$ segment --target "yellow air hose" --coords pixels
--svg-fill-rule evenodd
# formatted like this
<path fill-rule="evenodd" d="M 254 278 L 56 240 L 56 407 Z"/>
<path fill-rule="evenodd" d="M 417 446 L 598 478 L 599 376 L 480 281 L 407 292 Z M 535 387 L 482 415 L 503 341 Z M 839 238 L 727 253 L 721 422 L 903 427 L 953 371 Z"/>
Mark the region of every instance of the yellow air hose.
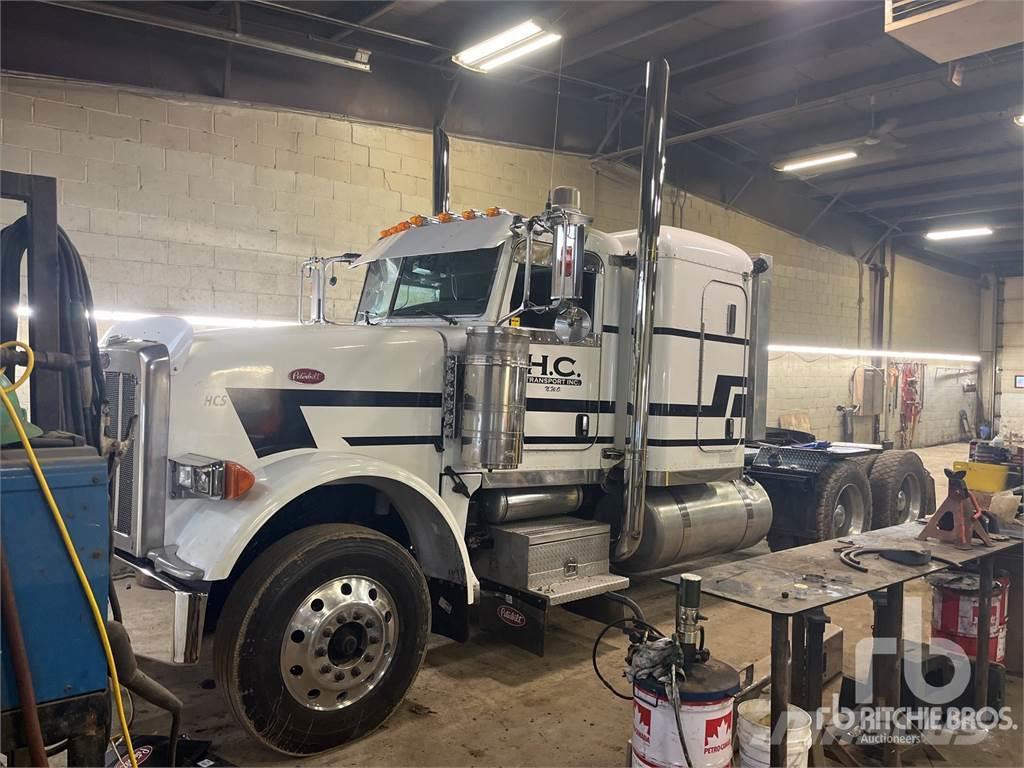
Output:
<path fill-rule="evenodd" d="M 13 384 L 0 389 L 3 404 L 18 434 L 43 495 L 47 502 L 67 552 L 90 607 L 106 658 L 113 690 L 117 712 L 131 767 L 138 768 L 125 714 L 119 680 L 106 630 L 104 617 L 97 603 L 71 538 L 35 453 L 26 434 L 20 418 L 8 395 L 28 380 L 35 363 L 34 352 L 28 345 L 18 341 L 10 341 L 0 344 L 0 348 L 18 347 L 26 351 L 27 361 L 24 374 Z"/>

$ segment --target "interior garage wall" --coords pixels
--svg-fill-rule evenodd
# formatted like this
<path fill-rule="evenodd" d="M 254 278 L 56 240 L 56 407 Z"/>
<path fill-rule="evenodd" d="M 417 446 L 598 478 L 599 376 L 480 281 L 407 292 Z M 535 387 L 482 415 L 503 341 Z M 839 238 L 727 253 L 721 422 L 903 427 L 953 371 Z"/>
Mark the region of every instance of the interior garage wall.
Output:
<path fill-rule="evenodd" d="M 890 287 L 894 294 L 891 322 L 891 348 L 898 350 L 968 354 L 978 354 L 980 341 L 981 284 L 979 280 L 959 276 L 937 270 L 917 261 L 901 257 L 897 254 L 895 266 L 892 270 Z"/>
<path fill-rule="evenodd" d="M 431 137 L 423 132 L 350 121 L 343 118 L 54 80 L 4 78 L 0 90 L 2 168 L 57 177 L 60 198 L 59 221 L 85 257 L 98 308 L 225 316 L 294 319 L 297 305 L 297 267 L 305 257 L 361 250 L 376 240 L 378 231 L 412 215 L 430 211 Z M 662 222 L 703 232 L 774 257 L 772 340 L 778 343 L 855 347 L 868 339 L 867 276 L 855 259 L 804 240 L 752 218 L 672 188 L 666 189 Z M 627 170 L 595 171 L 587 158 L 538 151 L 453 137 L 452 144 L 452 197 L 454 210 L 497 205 L 528 213 L 541 209 L 551 183 L 577 185 L 597 227 L 610 231 L 635 227 L 638 179 Z M 840 436 L 835 404 L 848 402 L 848 373 L 809 363 L 774 361 L 770 365 L 769 424 L 792 406 L 812 411 L 812 429 L 826 439 Z M 343 321 L 353 317 L 362 272 L 343 269 L 330 298 L 333 317 Z M 937 308 L 924 299 L 910 303 L 905 324 L 926 329 Z M 920 275 L 947 295 L 957 294 L 960 279 L 922 265 Z M 20 213 L 6 204 L 2 211 L 4 224 Z"/>
<path fill-rule="evenodd" d="M 1015 388 L 1015 376 L 1024 375 L 1024 278 L 1017 277 L 1004 279 L 1002 305 L 1000 313 L 1001 327 L 1001 345 L 999 357 L 1001 394 L 1000 401 L 1001 420 L 999 428 L 1003 431 L 1011 431 L 1024 436 L 1024 389 Z"/>

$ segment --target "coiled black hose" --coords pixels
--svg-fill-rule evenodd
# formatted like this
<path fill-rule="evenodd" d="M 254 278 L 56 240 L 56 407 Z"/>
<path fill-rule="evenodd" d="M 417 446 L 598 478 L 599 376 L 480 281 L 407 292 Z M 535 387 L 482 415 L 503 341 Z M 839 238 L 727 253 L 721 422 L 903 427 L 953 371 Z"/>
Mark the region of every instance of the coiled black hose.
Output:
<path fill-rule="evenodd" d="M 47 278 L 56 280 L 60 313 L 56 320 L 59 324 L 60 349 L 38 351 L 66 353 L 73 359 L 72 368 L 60 371 L 63 401 L 59 416 L 59 429 L 82 436 L 88 444 L 99 450 L 101 446 L 102 412 L 104 397 L 103 376 L 99 358 L 97 329 L 94 314 L 93 298 L 85 268 L 79 253 L 65 231 L 58 226 L 57 236 L 58 274 Z M 20 266 L 28 245 L 29 230 L 27 217 L 22 217 L 2 230 L 0 236 L 0 339 L 16 339 L 18 318 L 15 310 L 20 301 Z"/>

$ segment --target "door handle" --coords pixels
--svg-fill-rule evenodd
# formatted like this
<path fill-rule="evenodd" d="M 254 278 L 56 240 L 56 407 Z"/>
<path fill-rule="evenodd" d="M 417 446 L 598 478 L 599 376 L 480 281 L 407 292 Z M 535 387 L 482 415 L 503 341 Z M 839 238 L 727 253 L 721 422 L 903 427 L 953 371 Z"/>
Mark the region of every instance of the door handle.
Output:
<path fill-rule="evenodd" d="M 575 431 L 576 437 L 589 437 L 589 414 L 583 414 L 577 414 L 576 419 L 576 426 Z"/>

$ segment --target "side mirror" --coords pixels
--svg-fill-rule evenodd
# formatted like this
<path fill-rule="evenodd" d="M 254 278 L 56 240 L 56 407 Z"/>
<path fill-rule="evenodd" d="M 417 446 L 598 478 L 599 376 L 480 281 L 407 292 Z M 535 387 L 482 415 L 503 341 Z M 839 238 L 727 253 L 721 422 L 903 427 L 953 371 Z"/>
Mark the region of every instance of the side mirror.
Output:
<path fill-rule="evenodd" d="M 583 340 L 590 332 L 592 328 L 592 319 L 584 309 L 574 304 L 569 304 L 559 311 L 556 317 L 554 325 L 554 333 L 561 343 L 574 344 Z"/>
<path fill-rule="evenodd" d="M 548 225 L 552 233 L 551 306 L 557 306 L 582 299 L 582 285 L 586 229 L 592 218 L 581 213 L 579 189 L 571 187 L 555 187 L 551 194 L 551 208 L 548 214 Z"/>

